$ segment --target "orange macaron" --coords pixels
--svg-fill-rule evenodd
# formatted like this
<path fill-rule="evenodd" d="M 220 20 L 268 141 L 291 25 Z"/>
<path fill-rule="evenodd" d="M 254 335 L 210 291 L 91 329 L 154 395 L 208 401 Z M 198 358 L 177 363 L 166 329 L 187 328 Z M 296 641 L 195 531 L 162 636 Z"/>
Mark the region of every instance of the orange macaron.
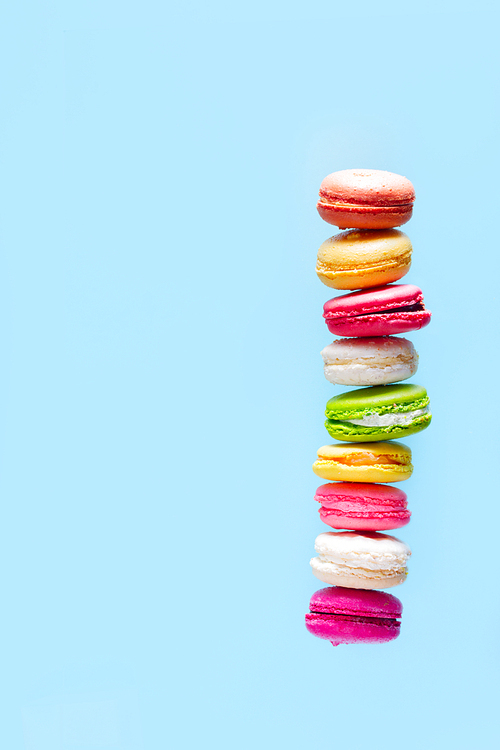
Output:
<path fill-rule="evenodd" d="M 400 279 L 410 270 L 412 251 L 412 245 L 407 235 L 398 229 L 370 230 L 360 230 L 356 229 L 342 232 L 326 240 L 319 248 L 317 258 L 316 271 L 320 280 L 329 287 L 341 290 L 356 290 L 380 286 Z"/>
<path fill-rule="evenodd" d="M 405 177 L 389 172 L 378 170 L 353 169 L 339 171 L 328 175 L 321 183 L 317 208 L 320 215 L 325 221 L 342 229 L 352 228 L 363 229 L 386 229 L 400 226 L 408 222 L 412 215 L 415 193 L 412 183 Z"/>

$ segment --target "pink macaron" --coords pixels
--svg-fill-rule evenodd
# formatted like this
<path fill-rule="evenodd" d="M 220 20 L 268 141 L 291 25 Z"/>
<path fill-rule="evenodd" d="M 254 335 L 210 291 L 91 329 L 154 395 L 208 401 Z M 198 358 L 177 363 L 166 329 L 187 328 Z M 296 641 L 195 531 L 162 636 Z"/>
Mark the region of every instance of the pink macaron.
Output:
<path fill-rule="evenodd" d="M 358 337 L 383 336 L 398 334 L 420 329 L 428 325 L 431 318 L 431 312 L 425 308 L 423 301 L 423 293 L 417 286 L 406 284 L 399 285 L 385 285 L 340 296 L 325 302 L 323 316 L 330 332 L 336 335 Z"/>
<path fill-rule="evenodd" d="M 322 521 L 333 528 L 360 531 L 382 531 L 398 528 L 405 525 L 410 521 L 411 513 L 407 509 L 407 496 L 405 492 L 392 486 L 368 483 L 341 482 L 322 484 L 317 490 L 314 499 L 321 504 L 319 512 Z"/>
<path fill-rule="evenodd" d="M 310 601 L 310 612 L 304 616 L 307 630 L 316 637 L 328 640 L 334 645 L 364 643 L 382 643 L 396 639 L 400 632 L 400 621 L 402 614 L 402 604 L 399 599 L 389 593 L 373 590 L 362 590 L 339 587 L 326 587 L 314 593 Z"/>
<path fill-rule="evenodd" d="M 377 229 L 386 229 L 401 226 L 411 219 L 415 194 L 413 185 L 407 178 L 387 171 L 360 169 L 352 169 L 335 172 L 329 175 L 321 183 L 317 208 L 319 214 L 327 222 L 340 228 Z"/>

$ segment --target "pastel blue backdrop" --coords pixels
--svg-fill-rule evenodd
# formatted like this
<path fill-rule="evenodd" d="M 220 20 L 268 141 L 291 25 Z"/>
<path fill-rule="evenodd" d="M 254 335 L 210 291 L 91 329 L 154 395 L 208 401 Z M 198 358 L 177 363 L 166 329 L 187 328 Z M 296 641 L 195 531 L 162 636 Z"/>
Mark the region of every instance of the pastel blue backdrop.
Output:
<path fill-rule="evenodd" d="M 493 4 L 366 2 L 312 6 L 294 1 L 255 4 L 21 0 L 1 9 L 0 290 L 2 356 L 0 414 L 1 546 L 1 746 L 9 750 L 121 750 L 346 747 L 355 750 L 497 747 L 499 640 L 498 550 L 498 419 L 490 392 L 498 369 L 498 37 L 499 13 Z M 312 497 L 318 482 L 310 468 L 318 447 L 329 441 L 322 420 L 326 399 L 340 390 L 324 381 L 319 350 L 332 340 L 320 315 L 331 293 L 315 277 L 316 248 L 335 231 L 315 214 L 317 187 L 328 172 L 351 167 L 387 169 L 410 177 L 418 193 L 414 217 L 406 228 L 414 246 L 414 262 L 406 280 L 422 287 L 433 318 L 430 327 L 411 336 L 421 356 L 416 382 L 427 386 L 435 416 L 431 429 L 407 439 L 414 455 L 415 474 L 405 485 L 414 519 L 398 533 L 413 549 L 409 579 L 395 592 L 405 604 L 401 637 L 385 646 L 332 647 L 306 633 L 303 618 L 318 583 L 308 568 L 315 536 L 323 530 Z"/>

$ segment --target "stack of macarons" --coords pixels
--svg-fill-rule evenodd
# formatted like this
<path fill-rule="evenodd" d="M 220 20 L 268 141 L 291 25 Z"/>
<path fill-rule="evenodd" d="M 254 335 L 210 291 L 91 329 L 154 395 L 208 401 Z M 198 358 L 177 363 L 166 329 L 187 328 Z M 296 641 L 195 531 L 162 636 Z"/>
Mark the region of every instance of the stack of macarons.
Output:
<path fill-rule="evenodd" d="M 323 315 L 329 331 L 339 337 L 322 350 L 325 378 L 334 385 L 362 387 L 333 396 L 326 405 L 326 429 L 331 437 L 341 442 L 321 447 L 313 467 L 315 474 L 328 482 L 320 486 L 315 494 L 321 520 L 333 530 L 319 534 L 315 544 L 317 556 L 310 561 L 314 576 L 330 586 L 313 594 L 305 625 L 311 633 L 334 643 L 385 642 L 398 636 L 402 605 L 395 597 L 377 590 L 396 586 L 405 580 L 410 549 L 401 541 L 387 532 L 405 525 L 411 520 L 405 492 L 391 485 L 409 478 L 413 470 L 410 448 L 398 441 L 425 429 L 431 421 L 427 389 L 415 384 L 403 383 L 417 372 L 418 355 L 411 341 L 399 335 L 423 328 L 430 322 L 431 314 L 425 307 L 422 292 L 416 285 L 396 283 L 410 270 L 412 247 L 409 237 L 397 228 L 411 219 L 415 194 L 410 180 L 385 171 L 356 169 L 337 172 L 326 177 L 321 184 L 317 209 L 324 221 L 346 230 L 328 239 L 319 247 L 316 271 L 324 285 L 346 293 L 325 302 Z"/>

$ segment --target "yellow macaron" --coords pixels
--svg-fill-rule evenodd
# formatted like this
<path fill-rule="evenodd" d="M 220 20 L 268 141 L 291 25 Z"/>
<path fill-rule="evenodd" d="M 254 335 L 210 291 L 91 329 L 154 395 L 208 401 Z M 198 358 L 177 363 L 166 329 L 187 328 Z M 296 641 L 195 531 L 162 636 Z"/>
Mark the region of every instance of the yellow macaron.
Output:
<path fill-rule="evenodd" d="M 340 233 L 330 238 L 321 245 L 318 251 L 316 270 L 318 276 L 323 283 L 329 287 L 342 290 L 355 290 L 388 284 L 402 278 L 409 270 L 411 263 L 412 245 L 407 235 L 396 229 L 384 230 L 353 230 Z"/>
<path fill-rule="evenodd" d="M 411 462 L 411 450 L 403 444 L 395 441 L 358 443 L 348 443 L 322 446 L 318 451 L 318 458 L 313 465 L 313 470 L 316 475 L 324 479 L 338 481 L 391 483 L 406 480 L 411 476 L 413 469 Z"/>

